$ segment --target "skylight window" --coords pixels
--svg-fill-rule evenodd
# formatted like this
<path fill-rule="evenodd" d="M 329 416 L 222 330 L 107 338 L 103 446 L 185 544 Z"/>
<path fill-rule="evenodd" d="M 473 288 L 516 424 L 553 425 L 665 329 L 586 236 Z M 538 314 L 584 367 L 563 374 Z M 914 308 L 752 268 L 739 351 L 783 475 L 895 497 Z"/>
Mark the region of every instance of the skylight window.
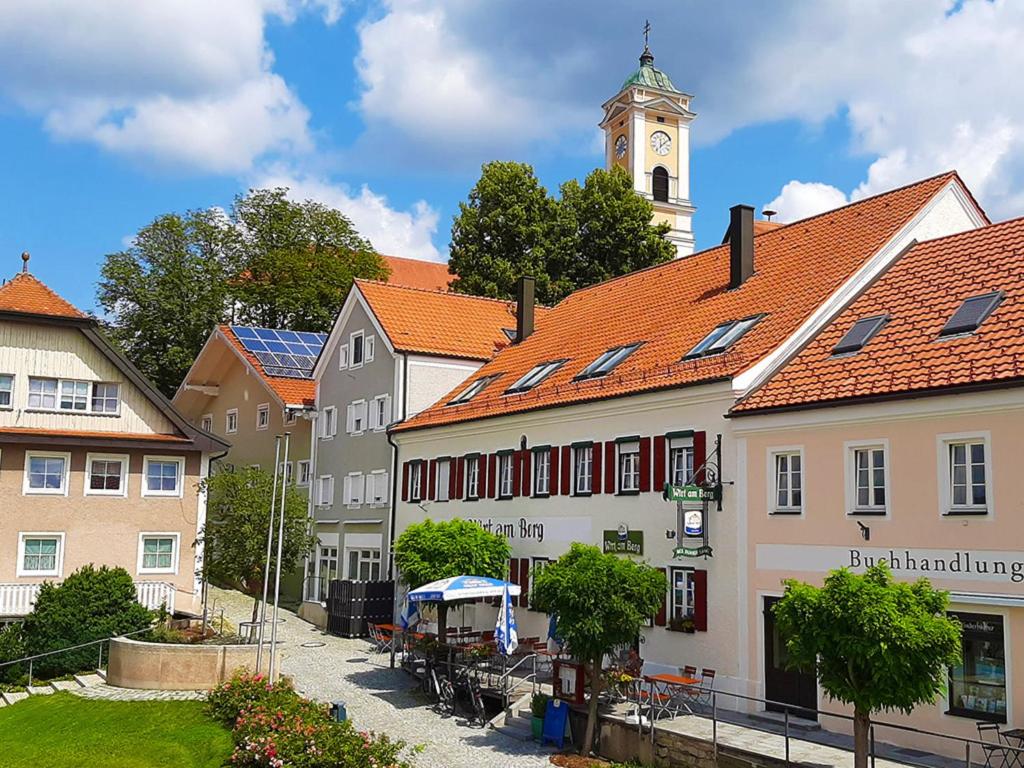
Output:
<path fill-rule="evenodd" d="M 727 322 L 716 327 L 689 352 L 685 355 L 684 359 L 688 359 L 719 354 L 726 350 L 764 317 L 764 315 L 758 315 L 740 320 Z"/>
<path fill-rule="evenodd" d="M 505 394 L 511 394 L 525 392 L 535 387 L 564 365 L 567 360 L 559 360 L 555 361 L 545 362 L 534 367 L 505 391 Z"/>
<path fill-rule="evenodd" d="M 637 349 L 641 346 L 641 342 L 612 348 L 603 353 L 575 377 L 574 380 L 584 380 L 602 377 L 610 372 Z"/>
<path fill-rule="evenodd" d="M 458 395 L 447 404 L 454 405 L 463 404 L 470 401 L 483 390 L 493 381 L 501 375 L 496 373 L 495 375 L 485 376 L 479 378 L 475 380 Z"/>
<path fill-rule="evenodd" d="M 944 337 L 961 334 L 970 333 L 977 329 L 998 305 L 1002 299 L 1004 294 L 1000 291 L 968 298 L 963 302 L 940 332 L 940 337 Z"/>
<path fill-rule="evenodd" d="M 863 348 L 867 343 L 884 325 L 888 320 L 888 315 L 883 315 L 859 319 L 855 323 L 836 345 L 832 350 L 832 355 L 837 355 L 856 352 Z"/>

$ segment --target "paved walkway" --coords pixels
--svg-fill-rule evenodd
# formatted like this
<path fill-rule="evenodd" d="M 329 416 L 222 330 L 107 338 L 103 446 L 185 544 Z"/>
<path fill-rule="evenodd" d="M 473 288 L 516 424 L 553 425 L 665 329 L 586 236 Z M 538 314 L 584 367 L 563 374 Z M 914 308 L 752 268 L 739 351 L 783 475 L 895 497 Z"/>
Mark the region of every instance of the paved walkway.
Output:
<path fill-rule="evenodd" d="M 177 701 L 204 700 L 207 692 L 201 691 L 169 691 L 134 689 L 122 688 L 102 684 L 84 688 L 67 688 L 70 692 L 83 698 L 117 701 Z"/>
<path fill-rule="evenodd" d="M 373 730 L 424 748 L 415 758 L 416 768 L 539 768 L 550 765 L 548 754 L 532 743 L 515 740 L 493 730 L 468 726 L 462 718 L 443 718 L 433 711 L 405 672 L 389 668 L 387 658 L 368 658 L 368 641 L 335 637 L 323 633 L 291 612 L 282 612 L 284 622 L 278 627 L 278 637 L 282 642 L 282 672 L 294 679 L 297 689 L 307 697 L 325 702 L 339 700 L 346 702 L 348 714 L 358 728 Z M 211 598 L 216 598 L 216 611 L 224 607 L 226 616 L 234 623 L 250 618 L 252 602 L 240 593 L 211 588 Z"/>

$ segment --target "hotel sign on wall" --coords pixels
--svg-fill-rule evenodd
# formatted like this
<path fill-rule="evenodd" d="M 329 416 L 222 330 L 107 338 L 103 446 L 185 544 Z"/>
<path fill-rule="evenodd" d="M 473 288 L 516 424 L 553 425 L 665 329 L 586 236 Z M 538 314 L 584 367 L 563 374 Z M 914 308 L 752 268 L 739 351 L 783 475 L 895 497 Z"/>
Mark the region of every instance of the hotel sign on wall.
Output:
<path fill-rule="evenodd" d="M 564 517 L 466 518 L 471 522 L 475 522 L 487 531 L 503 536 L 511 542 L 532 542 L 536 543 L 585 541 L 590 538 L 591 517 L 572 516 Z"/>
<path fill-rule="evenodd" d="M 756 565 L 759 570 L 826 572 L 843 566 L 859 572 L 883 560 L 889 566 L 895 575 L 901 577 L 923 577 L 948 580 L 996 582 L 1024 585 L 1024 552 L 1017 551 L 940 549 L 819 546 L 775 544 L 759 544 L 756 548 Z"/>
<path fill-rule="evenodd" d="M 604 553 L 643 555 L 643 531 L 636 531 L 620 526 L 619 530 L 604 530 L 602 540 Z"/>

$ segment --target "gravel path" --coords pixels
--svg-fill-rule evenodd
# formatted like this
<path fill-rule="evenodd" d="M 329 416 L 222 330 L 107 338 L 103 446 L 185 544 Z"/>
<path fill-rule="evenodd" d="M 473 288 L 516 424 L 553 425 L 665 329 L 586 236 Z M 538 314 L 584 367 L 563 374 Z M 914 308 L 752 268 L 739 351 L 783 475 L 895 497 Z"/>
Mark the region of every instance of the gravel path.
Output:
<path fill-rule="evenodd" d="M 387 657 L 369 658 L 367 641 L 329 636 L 290 612 L 281 611 L 284 621 L 278 628 L 278 637 L 282 644 L 282 672 L 294 679 L 296 688 L 309 698 L 324 701 L 342 700 L 346 702 L 349 716 L 359 728 L 373 730 L 424 748 L 413 760 L 417 768 L 539 768 L 550 765 L 547 752 L 532 743 L 517 741 L 493 730 L 467 726 L 462 718 L 444 719 L 431 709 L 409 676 L 401 670 L 389 668 Z M 211 598 L 216 600 L 215 616 L 223 606 L 230 621 L 247 620 L 251 614 L 251 599 L 239 593 L 211 588 Z"/>

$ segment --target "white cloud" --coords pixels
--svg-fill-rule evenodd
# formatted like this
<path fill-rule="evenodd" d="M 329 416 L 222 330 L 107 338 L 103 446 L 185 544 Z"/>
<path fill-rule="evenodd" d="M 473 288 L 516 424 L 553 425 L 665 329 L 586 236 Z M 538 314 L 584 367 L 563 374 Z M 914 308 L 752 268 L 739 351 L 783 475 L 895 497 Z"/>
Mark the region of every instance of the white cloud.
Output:
<path fill-rule="evenodd" d="M 333 183 L 325 179 L 303 174 L 296 174 L 284 168 L 275 168 L 260 176 L 252 186 L 259 187 L 287 187 L 291 198 L 298 200 L 312 199 L 342 211 L 351 219 L 358 232 L 368 239 L 378 251 L 385 254 L 443 262 L 447 261 L 447 255 L 440 252 L 433 243 L 432 238 L 436 234 L 439 220 L 439 213 L 422 200 L 414 203 L 410 210 L 404 211 L 393 209 L 385 196 L 375 193 L 364 184 L 356 193 L 346 185 Z"/>
<path fill-rule="evenodd" d="M 764 209 L 777 211 L 777 220 L 788 223 L 845 205 L 848 201 L 846 194 L 836 187 L 818 182 L 805 182 L 793 180 L 784 185 L 778 196 L 764 206 Z"/>
<path fill-rule="evenodd" d="M 215 172 L 240 172 L 249 169 L 257 158 L 271 152 L 301 152 L 311 148 L 307 111 L 285 82 L 272 72 L 273 58 L 264 38 L 265 19 L 272 14 L 287 23 L 304 11 L 316 11 L 330 24 L 342 14 L 340 0 L 146 0 L 107 0 L 102 3 L 83 3 L 72 0 L 38 0 L 32 3 L 0 3 L 0 91 L 25 109 L 42 117 L 44 126 L 56 139 L 94 142 L 107 150 L 178 167 Z"/>

